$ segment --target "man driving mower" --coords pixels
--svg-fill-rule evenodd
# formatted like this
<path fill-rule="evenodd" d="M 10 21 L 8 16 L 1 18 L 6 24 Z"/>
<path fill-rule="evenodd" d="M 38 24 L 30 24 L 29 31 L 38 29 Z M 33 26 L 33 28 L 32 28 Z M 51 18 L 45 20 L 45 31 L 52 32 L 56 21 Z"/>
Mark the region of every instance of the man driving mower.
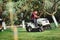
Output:
<path fill-rule="evenodd" d="M 38 26 L 37 21 L 37 19 L 40 17 L 37 15 L 38 13 L 36 10 L 32 12 L 31 19 L 32 21 L 35 25 L 36 28 Z"/>

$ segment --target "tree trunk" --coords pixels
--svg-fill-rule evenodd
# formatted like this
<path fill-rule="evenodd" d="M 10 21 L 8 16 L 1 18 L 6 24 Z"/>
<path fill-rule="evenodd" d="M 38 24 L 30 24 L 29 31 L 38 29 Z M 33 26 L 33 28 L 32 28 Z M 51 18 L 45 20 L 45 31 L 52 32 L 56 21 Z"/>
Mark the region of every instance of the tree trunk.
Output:
<path fill-rule="evenodd" d="M 4 29 L 5 31 L 7 29 L 6 24 L 3 20 L 2 25 L 2 26 Z"/>
<path fill-rule="evenodd" d="M 58 27 L 58 23 L 54 15 L 52 15 L 52 18 L 56 26 L 57 27 Z"/>
<path fill-rule="evenodd" d="M 24 29 L 25 27 L 25 21 L 23 19 L 22 23 Z"/>

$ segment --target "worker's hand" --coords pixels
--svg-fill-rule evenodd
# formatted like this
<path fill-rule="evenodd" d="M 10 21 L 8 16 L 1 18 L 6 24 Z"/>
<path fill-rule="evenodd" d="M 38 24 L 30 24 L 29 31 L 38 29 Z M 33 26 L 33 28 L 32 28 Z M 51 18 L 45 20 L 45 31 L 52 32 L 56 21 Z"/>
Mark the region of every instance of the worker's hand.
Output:
<path fill-rule="evenodd" d="M 39 18 L 39 16 L 36 17 Z"/>
<path fill-rule="evenodd" d="M 39 16 L 38 17 L 39 19 Z"/>

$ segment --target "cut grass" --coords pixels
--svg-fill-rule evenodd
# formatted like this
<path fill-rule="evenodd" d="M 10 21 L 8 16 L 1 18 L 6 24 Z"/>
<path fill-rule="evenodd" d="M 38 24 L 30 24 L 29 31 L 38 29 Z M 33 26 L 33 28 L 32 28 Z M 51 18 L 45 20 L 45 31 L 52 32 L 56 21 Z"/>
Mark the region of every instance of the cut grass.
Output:
<path fill-rule="evenodd" d="M 21 28 L 18 28 L 18 39 L 21 40 L 60 40 L 60 28 L 57 28 L 53 30 L 54 29 L 50 30 L 46 30 L 43 32 L 26 32 L 26 30 Z M 9 29 L 5 30 L 7 31 L 1 32 L 0 33 L 0 40 L 13 40 L 13 32 Z"/>
<path fill-rule="evenodd" d="M 53 30 L 49 30 L 42 32 L 23 32 L 25 31 L 21 32 L 21 30 L 19 34 L 19 39 L 22 40 L 60 40 L 60 28 L 57 29 L 57 28 Z"/>
<path fill-rule="evenodd" d="M 60 28 L 56 28 L 52 27 L 54 28 L 50 30 L 46 30 L 43 32 L 26 32 L 26 30 L 22 28 L 18 28 L 18 39 L 21 40 L 60 40 Z M 13 32 L 9 29 L 6 30 L 2 32 L 0 32 L 0 40 L 14 40 L 13 37 Z M 52 26 L 54 26 L 53 24 Z"/>

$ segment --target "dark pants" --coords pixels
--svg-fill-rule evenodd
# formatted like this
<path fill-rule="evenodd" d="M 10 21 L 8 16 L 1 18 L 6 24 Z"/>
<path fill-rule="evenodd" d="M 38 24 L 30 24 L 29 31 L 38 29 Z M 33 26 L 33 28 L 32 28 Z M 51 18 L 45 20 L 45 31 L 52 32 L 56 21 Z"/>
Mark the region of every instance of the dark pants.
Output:
<path fill-rule="evenodd" d="M 32 20 L 35 25 L 36 28 L 38 26 L 37 21 L 37 19 L 32 19 Z"/>
<path fill-rule="evenodd" d="M 2 21 L 0 21 L 0 31 L 2 28 Z"/>

